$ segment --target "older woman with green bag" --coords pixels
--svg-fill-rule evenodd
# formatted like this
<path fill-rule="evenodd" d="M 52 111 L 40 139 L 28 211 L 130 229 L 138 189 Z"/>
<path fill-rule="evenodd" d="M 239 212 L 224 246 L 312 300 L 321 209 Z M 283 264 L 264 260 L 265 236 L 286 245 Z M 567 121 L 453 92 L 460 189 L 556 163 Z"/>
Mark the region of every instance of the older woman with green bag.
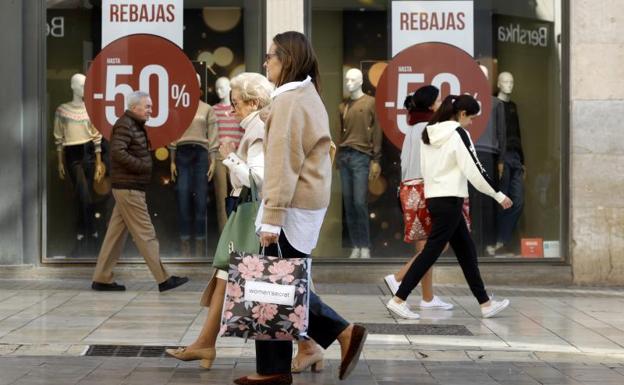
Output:
<path fill-rule="evenodd" d="M 264 158 L 263 141 L 265 133 L 261 110 L 268 106 L 273 86 L 264 76 L 256 73 L 242 73 L 231 80 L 231 95 L 232 113 L 240 121 L 240 125 L 245 131 L 238 147 L 231 142 L 222 142 L 219 150 L 224 159 L 223 164 L 228 168 L 230 180 L 233 188 L 231 199 L 238 200 L 238 207 L 230 216 L 222 233 L 213 262 L 215 272 L 202 296 L 201 305 L 209 308 L 202 330 L 196 340 L 188 346 L 175 349 L 167 349 L 168 354 L 183 361 L 200 360 L 200 365 L 209 370 L 216 356 L 215 345 L 219 330 L 222 309 L 228 274 L 229 250 L 256 252 L 259 248 L 259 242 L 253 225 L 258 208 L 258 194 L 261 189 L 264 175 Z"/>

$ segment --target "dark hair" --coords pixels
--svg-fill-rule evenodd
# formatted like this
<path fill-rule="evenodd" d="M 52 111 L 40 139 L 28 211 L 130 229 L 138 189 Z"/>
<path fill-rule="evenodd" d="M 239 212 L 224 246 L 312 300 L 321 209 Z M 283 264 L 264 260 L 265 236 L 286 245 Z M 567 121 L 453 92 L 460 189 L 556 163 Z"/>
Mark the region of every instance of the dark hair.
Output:
<path fill-rule="evenodd" d="M 439 94 L 439 89 L 436 87 L 431 85 L 427 85 L 422 87 L 415 91 L 413 95 L 408 95 L 405 100 L 404 105 L 405 109 L 411 112 L 429 112 L 431 108 L 435 102 Z"/>
<path fill-rule="evenodd" d="M 429 122 L 429 125 L 450 120 L 457 120 L 458 115 L 462 110 L 469 116 L 475 115 L 479 113 L 480 107 L 477 101 L 471 95 L 449 95 L 444 100 L 438 110 L 434 114 Z M 424 129 L 422 135 L 422 141 L 426 144 L 430 144 L 430 142 L 427 129 Z"/>
<path fill-rule="evenodd" d="M 309 41 L 304 34 L 294 31 L 288 31 L 276 35 L 273 39 L 276 49 L 276 54 L 282 65 L 282 70 L 276 85 L 278 87 L 289 82 L 305 80 L 307 76 L 310 76 L 317 92 L 320 92 L 320 76 L 318 68 L 318 61 L 315 53 Z"/>

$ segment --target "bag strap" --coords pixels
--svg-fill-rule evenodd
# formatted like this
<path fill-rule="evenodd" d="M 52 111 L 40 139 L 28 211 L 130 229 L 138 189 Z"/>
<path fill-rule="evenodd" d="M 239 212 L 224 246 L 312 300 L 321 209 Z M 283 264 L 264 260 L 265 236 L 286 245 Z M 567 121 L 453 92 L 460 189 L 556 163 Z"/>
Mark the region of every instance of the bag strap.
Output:
<path fill-rule="evenodd" d="M 249 173 L 249 178 L 251 193 L 251 200 L 254 202 L 258 202 L 259 200 L 258 192 L 256 183 L 251 170 L 250 168 Z"/>

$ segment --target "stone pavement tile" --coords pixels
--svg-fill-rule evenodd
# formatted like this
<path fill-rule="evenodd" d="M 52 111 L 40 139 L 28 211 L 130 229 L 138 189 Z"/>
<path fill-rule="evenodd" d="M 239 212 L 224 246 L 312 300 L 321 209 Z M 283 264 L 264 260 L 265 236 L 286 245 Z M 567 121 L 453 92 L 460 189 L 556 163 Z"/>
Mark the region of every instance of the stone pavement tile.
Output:
<path fill-rule="evenodd" d="M 536 356 L 531 352 L 498 351 L 466 351 L 466 354 L 474 361 L 505 361 L 509 362 L 514 361 L 534 361 L 538 360 Z"/>
<path fill-rule="evenodd" d="M 372 347 L 368 347 L 362 352 L 363 356 L 367 361 L 383 359 L 397 361 L 416 361 L 417 359 L 415 354 L 413 350 L 409 349 L 387 349 Z"/>
<path fill-rule="evenodd" d="M 20 378 L 24 376 L 29 372 L 30 368 L 0 368 L 0 385 L 8 385 L 12 383 Z"/>
<path fill-rule="evenodd" d="M 592 382 L 619 382 L 620 384 L 624 384 L 624 376 L 621 374 L 615 371 L 605 367 L 593 367 L 581 368 L 566 368 L 558 369 L 565 375 L 581 382 L 591 381 Z"/>
<path fill-rule="evenodd" d="M 16 350 L 9 355 L 14 356 L 44 356 L 59 355 L 65 353 L 70 347 L 70 345 L 58 344 L 36 344 L 34 345 L 22 345 Z"/>

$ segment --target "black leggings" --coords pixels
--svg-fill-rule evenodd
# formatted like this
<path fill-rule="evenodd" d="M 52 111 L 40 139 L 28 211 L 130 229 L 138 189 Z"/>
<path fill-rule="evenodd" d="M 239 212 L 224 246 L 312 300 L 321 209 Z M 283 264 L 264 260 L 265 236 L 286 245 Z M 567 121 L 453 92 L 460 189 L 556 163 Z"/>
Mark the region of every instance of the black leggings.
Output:
<path fill-rule="evenodd" d="M 403 300 L 405 300 L 436 261 L 444 249 L 448 242 L 455 253 L 466 280 L 473 294 L 481 305 L 489 300 L 478 267 L 476 250 L 462 213 L 464 198 L 454 197 L 439 197 L 425 200 L 432 219 L 432 228 L 424 248 L 420 254 L 412 264 L 395 295 Z"/>

